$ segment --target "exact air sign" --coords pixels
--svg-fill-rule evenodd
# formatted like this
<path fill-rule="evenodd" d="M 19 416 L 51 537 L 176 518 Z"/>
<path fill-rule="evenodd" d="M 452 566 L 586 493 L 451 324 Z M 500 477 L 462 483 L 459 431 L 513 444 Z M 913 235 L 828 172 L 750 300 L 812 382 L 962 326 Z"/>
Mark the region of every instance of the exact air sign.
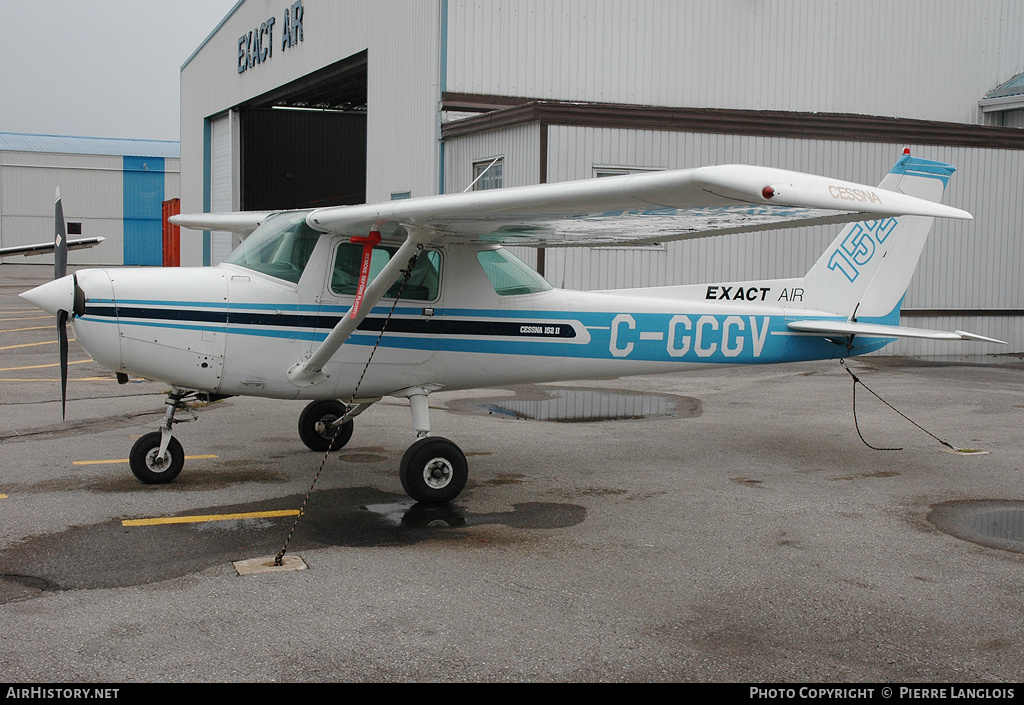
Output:
<path fill-rule="evenodd" d="M 277 22 L 276 17 L 271 17 L 254 29 L 238 37 L 237 72 L 240 74 L 273 57 L 274 29 Z M 303 17 L 304 11 L 302 0 L 298 0 L 283 11 L 279 41 L 281 51 L 297 46 L 303 39 Z"/>

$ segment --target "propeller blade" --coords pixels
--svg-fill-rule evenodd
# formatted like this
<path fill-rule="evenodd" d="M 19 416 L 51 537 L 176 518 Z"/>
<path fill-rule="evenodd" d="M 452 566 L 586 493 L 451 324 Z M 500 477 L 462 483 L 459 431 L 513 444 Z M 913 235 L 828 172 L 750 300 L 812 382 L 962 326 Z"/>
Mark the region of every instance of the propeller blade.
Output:
<path fill-rule="evenodd" d="M 66 275 L 68 253 L 66 229 L 59 188 L 56 190 L 55 205 L 54 266 L 54 279 L 60 279 Z"/>
<path fill-rule="evenodd" d="M 62 419 L 66 419 L 66 409 L 68 365 L 68 342 L 66 324 L 68 317 L 68 312 L 60 309 L 57 313 L 57 327 L 59 347 L 61 384 Z"/>

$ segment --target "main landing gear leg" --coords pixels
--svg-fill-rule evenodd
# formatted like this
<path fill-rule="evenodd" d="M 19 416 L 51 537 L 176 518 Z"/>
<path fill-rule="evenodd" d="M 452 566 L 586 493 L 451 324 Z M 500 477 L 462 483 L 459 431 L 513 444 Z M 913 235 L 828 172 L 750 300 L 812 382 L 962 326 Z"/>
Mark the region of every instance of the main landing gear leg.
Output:
<path fill-rule="evenodd" d="M 409 397 L 413 423 L 418 439 L 404 454 L 400 467 L 400 478 L 404 489 L 411 498 L 422 504 L 438 504 L 448 502 L 456 498 L 464 488 L 468 477 L 468 465 L 465 455 L 457 445 L 448 439 L 430 436 L 428 397 L 430 390 L 415 387 L 398 395 Z"/>
<path fill-rule="evenodd" d="M 165 403 L 166 411 L 160 430 L 143 435 L 133 446 L 129 461 L 132 472 L 142 482 L 148 484 L 164 484 L 173 481 L 183 469 L 185 455 L 181 445 L 172 433 L 175 410 L 185 407 L 182 401 L 187 393 L 177 388 L 172 388 Z"/>

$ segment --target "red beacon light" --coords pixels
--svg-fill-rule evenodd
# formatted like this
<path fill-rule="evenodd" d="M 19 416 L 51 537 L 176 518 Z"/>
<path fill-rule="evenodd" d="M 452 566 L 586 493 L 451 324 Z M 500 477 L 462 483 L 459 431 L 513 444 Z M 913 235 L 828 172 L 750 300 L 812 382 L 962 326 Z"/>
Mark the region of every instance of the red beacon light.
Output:
<path fill-rule="evenodd" d="M 766 200 L 770 200 L 775 194 L 775 192 L 772 186 L 765 186 L 762 191 L 762 195 Z"/>
<path fill-rule="evenodd" d="M 911 153 L 911 151 L 909 147 L 907 147 L 903 150 L 903 154 L 909 156 Z"/>

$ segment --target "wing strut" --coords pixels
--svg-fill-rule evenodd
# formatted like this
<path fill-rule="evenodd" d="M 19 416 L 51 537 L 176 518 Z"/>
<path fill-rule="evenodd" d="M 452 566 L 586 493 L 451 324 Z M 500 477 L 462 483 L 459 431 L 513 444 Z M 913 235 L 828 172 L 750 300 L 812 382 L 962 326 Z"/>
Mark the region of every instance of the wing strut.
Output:
<path fill-rule="evenodd" d="M 402 271 L 417 249 L 431 240 L 436 233 L 419 228 L 407 227 L 407 238 L 371 283 L 365 284 L 364 278 L 368 278 L 369 267 L 365 262 L 361 274 L 359 287 L 362 297 L 357 297 L 349 311 L 332 330 L 318 348 L 305 361 L 294 364 L 287 372 L 288 380 L 296 386 L 312 386 L 326 380 L 328 376 L 322 372 L 323 368 L 381 299 L 384 295 L 402 276 Z M 364 244 L 364 248 L 372 248 L 372 234 L 370 238 L 352 238 L 358 244 Z"/>

